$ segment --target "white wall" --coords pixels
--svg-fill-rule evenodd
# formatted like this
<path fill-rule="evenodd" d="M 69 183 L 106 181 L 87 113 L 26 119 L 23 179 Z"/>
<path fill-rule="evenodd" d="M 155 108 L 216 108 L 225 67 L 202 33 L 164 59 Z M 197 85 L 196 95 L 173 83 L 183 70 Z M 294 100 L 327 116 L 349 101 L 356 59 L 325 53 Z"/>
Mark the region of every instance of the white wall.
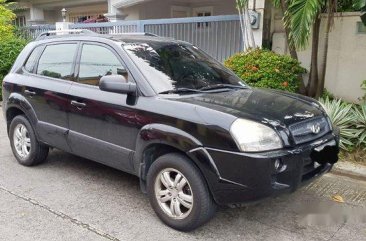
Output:
<path fill-rule="evenodd" d="M 153 0 L 138 5 L 122 9 L 121 11 L 125 14 L 127 14 L 126 20 L 148 19 L 171 18 L 171 6 L 184 6 L 192 8 L 200 7 L 213 6 L 213 15 L 228 15 L 237 14 L 237 11 L 235 7 L 235 0 L 229 0 L 221 1 L 223 0 L 200 1 L 186 1 L 188 2 L 169 0 Z M 192 10 L 191 15 L 192 17 Z"/>
<path fill-rule="evenodd" d="M 363 92 L 360 87 L 362 81 L 366 79 L 366 34 L 362 33 L 357 33 L 357 22 L 360 22 L 359 13 L 343 13 L 335 18 L 334 26 L 329 37 L 328 60 L 325 82 L 326 89 L 337 96 L 348 101 L 357 102 L 359 97 L 363 96 Z M 283 32 L 281 16 L 278 11 L 273 13 L 273 26 L 274 36 L 280 37 L 277 40 L 274 38 L 272 49 L 277 52 L 282 53 L 288 53 L 287 46 L 285 42 L 285 35 Z M 299 51 L 299 59 L 304 67 L 309 70 L 310 65 L 311 45 L 305 51 Z M 320 37 L 318 60 L 320 65 L 324 43 L 322 33 Z M 323 19 L 320 31 L 323 33 L 325 28 L 325 19 Z"/>
<path fill-rule="evenodd" d="M 364 94 L 360 87 L 363 80 L 366 80 L 366 34 L 357 33 L 357 22 L 360 22 L 359 13 L 352 13 L 348 14 L 344 14 L 343 17 L 335 19 L 335 27 L 330 36 L 328 60 L 329 62 L 326 74 L 326 87 L 330 92 L 334 93 L 338 96 L 348 100 L 355 101 Z"/>
<path fill-rule="evenodd" d="M 136 20 L 140 19 L 140 10 L 139 6 L 133 6 L 128 8 L 127 8 L 123 10 L 123 13 L 127 15 L 126 16 L 125 20 Z"/>
<path fill-rule="evenodd" d="M 238 14 L 236 7 L 236 0 L 213 0 L 207 1 L 193 0 L 185 2 L 181 1 L 167 0 L 152 0 L 130 7 L 120 9 L 120 13 L 121 12 L 126 15 L 125 20 L 150 19 L 160 19 L 171 18 L 171 10 L 172 6 L 180 6 L 187 7 L 191 10 L 190 12 L 190 16 L 193 16 L 193 12 L 194 8 L 207 7 L 212 7 L 213 11 L 213 15 L 231 15 Z M 257 46 L 262 46 L 263 28 L 264 4 L 265 0 L 256 0 L 256 10 L 260 13 L 261 17 L 260 21 L 259 28 L 254 30 L 254 35 Z M 112 0 L 117 1 L 119 0 Z"/>

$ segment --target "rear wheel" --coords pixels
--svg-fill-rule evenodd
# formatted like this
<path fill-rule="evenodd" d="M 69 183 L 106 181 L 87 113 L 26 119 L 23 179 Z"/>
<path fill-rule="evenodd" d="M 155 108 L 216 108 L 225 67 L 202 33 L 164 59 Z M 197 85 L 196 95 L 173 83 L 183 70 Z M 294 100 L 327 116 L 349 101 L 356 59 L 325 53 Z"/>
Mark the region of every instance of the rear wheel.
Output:
<path fill-rule="evenodd" d="M 212 199 L 205 181 L 197 167 L 186 157 L 177 153 L 170 153 L 160 157 L 151 165 L 147 178 L 147 186 L 150 203 L 158 216 L 165 224 L 175 229 L 183 231 L 189 231 L 199 227 L 212 218 L 216 210 L 216 206 Z"/>
<path fill-rule="evenodd" d="M 33 129 L 31 125 L 24 115 L 20 115 L 15 117 L 12 121 L 10 125 L 9 136 L 13 153 L 19 163 L 25 166 L 31 166 L 36 165 L 44 161 L 47 157 L 49 150 L 48 146 L 43 145 L 37 140 Z"/>

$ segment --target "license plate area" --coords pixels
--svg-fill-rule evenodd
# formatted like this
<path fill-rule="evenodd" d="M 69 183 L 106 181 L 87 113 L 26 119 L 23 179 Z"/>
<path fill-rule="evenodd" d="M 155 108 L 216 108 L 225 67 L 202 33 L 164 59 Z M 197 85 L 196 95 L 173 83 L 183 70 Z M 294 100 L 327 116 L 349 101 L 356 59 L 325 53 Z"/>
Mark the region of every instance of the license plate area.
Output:
<path fill-rule="evenodd" d="M 333 164 L 337 162 L 338 160 L 338 155 L 339 149 L 337 145 L 335 140 L 329 141 L 331 142 L 326 143 L 314 148 L 313 149 L 310 155 L 310 156 L 312 160 L 315 164 L 317 163 L 321 165 L 323 165 L 327 163 Z"/>

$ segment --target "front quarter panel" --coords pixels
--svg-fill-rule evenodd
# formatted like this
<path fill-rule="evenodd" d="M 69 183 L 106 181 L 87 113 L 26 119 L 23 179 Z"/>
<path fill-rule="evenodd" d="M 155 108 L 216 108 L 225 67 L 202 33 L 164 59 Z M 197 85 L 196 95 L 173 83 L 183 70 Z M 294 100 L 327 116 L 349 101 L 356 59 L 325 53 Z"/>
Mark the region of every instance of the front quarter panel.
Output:
<path fill-rule="evenodd" d="M 145 149 L 154 144 L 162 144 L 170 146 L 183 152 L 187 152 L 192 149 L 202 146 L 201 142 L 191 135 L 177 128 L 163 124 L 149 124 L 142 128 L 139 133 L 137 139 L 136 143 L 135 162 L 134 164 L 135 170 L 138 170 L 141 162 L 143 158 L 143 153 Z"/>
<path fill-rule="evenodd" d="M 137 174 L 140 178 L 141 182 L 140 182 L 142 190 L 145 191 L 146 184 L 145 180 L 150 164 L 146 163 L 147 159 L 144 156 L 147 149 L 155 144 L 162 144 L 167 147 L 171 147 L 181 152 L 186 154 L 199 169 L 207 182 L 212 193 L 216 187 L 216 183 L 220 182 L 220 177 L 217 168 L 215 164 L 204 151 L 203 145 L 200 141 L 190 134 L 180 129 L 163 124 L 149 124 L 142 128 L 138 136 L 136 146 L 136 150 L 134 158 L 134 168 L 137 170 Z"/>

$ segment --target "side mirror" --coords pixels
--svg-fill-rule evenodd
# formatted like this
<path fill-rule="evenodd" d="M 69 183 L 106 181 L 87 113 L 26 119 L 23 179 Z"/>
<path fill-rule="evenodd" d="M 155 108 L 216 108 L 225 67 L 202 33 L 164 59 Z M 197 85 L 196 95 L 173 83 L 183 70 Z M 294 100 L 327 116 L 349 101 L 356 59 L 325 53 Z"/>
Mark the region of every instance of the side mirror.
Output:
<path fill-rule="evenodd" d="M 124 76 L 120 75 L 106 75 L 108 76 L 103 76 L 100 80 L 99 86 L 100 90 L 108 92 L 127 94 L 136 93 L 137 87 L 135 83 L 128 82 L 126 78 Z"/>

